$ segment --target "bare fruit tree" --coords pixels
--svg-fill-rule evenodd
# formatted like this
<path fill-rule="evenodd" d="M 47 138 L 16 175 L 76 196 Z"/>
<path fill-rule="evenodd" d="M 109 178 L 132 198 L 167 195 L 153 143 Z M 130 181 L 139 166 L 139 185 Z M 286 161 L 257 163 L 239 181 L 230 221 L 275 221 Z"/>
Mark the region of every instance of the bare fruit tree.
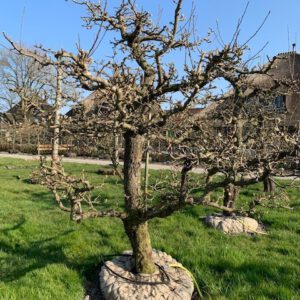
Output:
<path fill-rule="evenodd" d="M 27 122 L 28 116 L 33 109 L 42 110 L 42 104 L 44 104 L 50 96 L 50 92 L 48 87 L 52 72 L 48 69 L 43 70 L 40 64 L 31 58 L 22 56 L 17 53 L 7 50 L 1 49 L 0 56 L 0 88 L 1 86 L 0 98 L 1 106 L 3 111 L 9 110 L 18 104 L 21 108 L 22 119 L 25 124 Z"/>
<path fill-rule="evenodd" d="M 243 54 L 247 47 L 244 43 L 239 46 L 237 40 L 239 30 L 237 30 L 232 41 L 222 48 L 209 51 L 203 50 L 210 38 L 210 34 L 201 40 L 192 34 L 191 25 L 193 18 L 184 20 L 182 13 L 183 0 L 175 1 L 172 19 L 161 24 L 153 21 L 149 12 L 137 8 L 133 0 L 123 1 L 113 12 L 106 10 L 106 6 L 98 2 L 86 1 L 73 1 L 87 9 L 87 15 L 84 19 L 87 27 L 98 27 L 111 34 L 114 58 L 104 61 L 95 71 L 92 56 L 95 47 L 86 51 L 79 49 L 77 54 L 62 50 L 55 52 L 55 56 L 60 56 L 65 69 L 68 73 L 78 79 L 84 89 L 92 91 L 101 91 L 107 94 L 107 106 L 110 113 L 109 118 L 88 120 L 86 126 L 91 128 L 104 127 L 108 130 L 115 129 L 124 136 L 124 193 L 125 211 L 97 211 L 88 196 L 90 189 L 86 182 L 70 178 L 63 170 L 59 171 L 59 180 L 49 172 L 49 167 L 44 166 L 45 181 L 50 189 L 55 192 L 56 201 L 63 210 L 70 211 L 73 219 L 78 221 L 89 217 L 102 217 L 107 216 L 120 218 L 123 222 L 125 230 L 132 246 L 136 272 L 150 274 L 154 272 L 156 268 L 152 258 L 152 249 L 148 226 L 148 221 L 154 218 L 164 218 L 192 203 L 187 192 L 188 175 L 193 166 L 186 160 L 175 190 L 168 194 L 161 195 L 159 202 L 146 206 L 141 187 L 141 167 L 146 135 L 154 135 L 163 128 L 171 117 L 196 104 L 203 104 L 212 98 L 211 93 L 216 79 L 223 78 L 235 88 L 250 73 L 265 73 L 272 66 L 272 61 L 262 69 L 249 71 L 243 60 Z M 171 61 L 174 53 L 184 58 L 179 63 Z M 56 193 L 61 185 L 68 186 L 64 193 Z M 65 207 L 61 197 L 68 199 L 71 207 Z M 22 51 L 18 46 L 11 42 L 15 49 Z M 84 201 L 90 209 L 85 210 Z M 201 200 L 192 202 L 201 204 Z M 253 95 L 258 91 L 254 88 Z"/>
<path fill-rule="evenodd" d="M 169 139 L 171 154 L 175 160 L 184 161 L 189 161 L 191 165 L 204 167 L 207 172 L 206 182 L 203 187 L 203 182 L 190 184 L 190 190 L 200 187 L 204 189 L 203 204 L 221 209 L 225 215 L 240 212 L 246 213 L 246 209 L 236 208 L 236 202 L 238 198 L 240 189 L 259 182 L 263 182 L 271 176 L 289 176 L 294 175 L 295 161 L 299 160 L 299 136 L 298 127 L 286 124 L 286 116 L 275 111 L 273 105 L 275 97 L 279 92 L 274 81 L 274 85 L 255 93 L 255 98 L 249 91 L 249 84 L 235 88 L 248 90 L 244 95 L 241 91 L 231 95 L 226 99 L 201 111 L 188 120 L 184 115 L 180 117 L 186 120 L 179 138 Z M 211 193 L 218 188 L 223 188 L 223 197 L 220 201 L 212 200 Z M 297 85 L 281 80 L 281 87 L 289 85 L 288 89 L 297 88 Z M 170 121 L 169 130 L 175 130 L 174 123 Z M 254 203 L 249 203 L 252 208 Z M 266 79 L 271 80 L 267 75 Z M 262 82 L 258 83 L 262 86 Z"/>

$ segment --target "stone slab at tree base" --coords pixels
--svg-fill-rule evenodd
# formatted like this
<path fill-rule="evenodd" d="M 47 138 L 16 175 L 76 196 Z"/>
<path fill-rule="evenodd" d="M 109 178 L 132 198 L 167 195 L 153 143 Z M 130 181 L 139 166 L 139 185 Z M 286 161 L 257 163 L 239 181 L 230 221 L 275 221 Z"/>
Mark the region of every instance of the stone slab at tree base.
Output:
<path fill-rule="evenodd" d="M 175 267 L 170 267 L 171 264 L 178 264 L 178 262 L 169 255 L 163 252 L 157 250 L 153 250 L 153 258 L 155 263 L 163 268 L 163 271 L 159 269 L 156 273 L 151 275 L 141 274 L 135 274 L 131 272 L 134 266 L 133 264 L 132 251 L 125 251 L 123 254 L 128 256 L 119 256 L 111 261 L 107 261 L 100 271 L 100 282 L 101 290 L 106 300 L 183 300 L 190 300 L 192 297 L 194 286 L 192 280 L 185 270 Z M 142 284 L 137 282 L 148 282 Z"/>
<path fill-rule="evenodd" d="M 239 234 L 243 233 L 254 234 L 254 233 L 259 234 L 265 234 L 265 231 L 264 231 L 262 226 L 254 219 L 249 217 L 237 216 L 226 216 L 218 214 L 219 215 L 211 215 L 205 218 L 204 221 L 208 226 L 212 227 L 221 231 L 227 234 Z"/>

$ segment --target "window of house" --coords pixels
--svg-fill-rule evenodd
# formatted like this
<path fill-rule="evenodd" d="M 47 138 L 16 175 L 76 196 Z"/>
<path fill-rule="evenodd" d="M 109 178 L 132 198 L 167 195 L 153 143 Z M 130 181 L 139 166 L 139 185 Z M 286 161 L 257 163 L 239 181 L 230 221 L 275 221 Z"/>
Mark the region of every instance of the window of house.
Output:
<path fill-rule="evenodd" d="M 286 110 L 286 106 L 285 101 L 286 103 L 286 99 L 285 95 L 280 95 L 276 97 L 275 97 L 273 105 L 276 112 L 281 113 L 285 112 Z"/>

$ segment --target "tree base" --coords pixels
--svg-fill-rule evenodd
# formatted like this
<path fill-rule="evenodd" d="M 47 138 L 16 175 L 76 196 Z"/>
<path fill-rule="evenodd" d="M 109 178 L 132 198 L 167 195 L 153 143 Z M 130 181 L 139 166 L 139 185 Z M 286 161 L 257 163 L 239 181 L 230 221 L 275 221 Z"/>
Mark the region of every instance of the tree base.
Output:
<path fill-rule="evenodd" d="M 249 217 L 235 216 L 227 216 L 219 214 L 215 215 L 211 215 L 205 218 L 204 221 L 208 226 L 212 227 L 221 231 L 227 234 L 240 234 L 244 233 L 251 234 L 265 234 L 265 232 L 262 225 L 258 223 L 255 219 Z"/>
<path fill-rule="evenodd" d="M 126 300 L 131 299 L 142 300 L 146 299 L 191 300 L 194 288 L 193 282 L 187 272 L 177 267 L 169 266 L 173 264 L 182 266 L 175 259 L 163 252 L 157 250 L 153 250 L 153 258 L 155 263 L 160 267 L 156 273 L 150 275 L 144 274 L 135 274 L 131 271 L 134 269 L 132 253 L 130 250 L 123 253 L 125 256 L 121 255 L 112 260 L 105 263 L 100 272 L 100 282 L 101 290 L 106 300 Z"/>

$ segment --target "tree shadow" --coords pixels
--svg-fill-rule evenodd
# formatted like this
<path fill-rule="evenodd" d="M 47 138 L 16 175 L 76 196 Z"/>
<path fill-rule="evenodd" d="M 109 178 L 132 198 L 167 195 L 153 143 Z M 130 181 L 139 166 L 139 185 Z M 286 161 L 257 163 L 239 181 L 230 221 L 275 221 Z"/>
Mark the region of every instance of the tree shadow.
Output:
<path fill-rule="evenodd" d="M 46 203 L 46 207 L 49 208 L 57 207 L 57 205 L 51 192 L 47 190 L 38 190 L 30 189 L 30 190 L 25 188 L 23 189 L 19 188 L 18 190 L 13 190 L 8 193 L 13 194 L 14 194 L 18 197 L 23 194 L 27 196 L 25 197 L 31 201 L 31 202 L 36 203 L 42 203 L 44 206 Z"/>
<path fill-rule="evenodd" d="M 26 220 L 24 216 L 22 216 L 17 223 L 7 228 L 0 230 L 0 248 L 6 255 L 0 258 L 1 271 L 0 274 L 0 281 L 9 282 L 17 280 L 26 275 L 26 274 L 35 270 L 43 268 L 51 264 L 63 264 L 67 267 L 83 275 L 88 280 L 94 280 L 94 272 L 99 269 L 99 264 L 101 260 L 101 255 L 107 255 L 112 253 L 106 253 L 91 255 L 82 263 L 81 259 L 68 258 L 63 251 L 67 244 L 62 243 L 62 239 L 66 238 L 68 235 L 74 233 L 77 229 L 68 229 L 50 237 L 33 241 L 16 241 L 14 237 L 15 231 L 22 231 L 22 227 L 26 224 Z M 111 234 L 98 230 L 96 230 L 102 245 L 110 245 L 112 238 Z M 110 246 L 110 251 L 118 251 Z M 5 264 L 5 260 L 9 260 L 9 263 Z"/>
<path fill-rule="evenodd" d="M 68 268 L 75 271 L 83 277 L 83 284 L 87 294 L 91 300 L 98 300 L 102 299 L 99 280 L 99 273 L 103 264 L 101 257 L 113 253 L 98 253 L 87 257 L 83 263 L 80 259 L 68 258 L 64 251 L 67 245 L 61 241 L 66 240 L 68 235 L 74 233 L 77 229 L 72 229 L 66 230 L 58 234 L 46 238 L 33 241 L 27 241 L 15 239 L 15 231 L 22 231 L 27 222 L 23 215 L 17 223 L 7 228 L 0 230 L 0 249 L 4 254 L 0 259 L 1 272 L 0 273 L 0 281 L 6 283 L 15 281 L 23 277 L 28 273 L 44 268 L 52 264 L 63 264 Z M 95 230 L 102 242 L 101 243 L 108 246 L 109 251 L 119 251 L 114 247 L 110 234 L 100 230 Z M 84 252 L 84 244 L 83 249 Z"/>
<path fill-rule="evenodd" d="M 69 234 L 75 230 L 67 230 L 55 236 L 31 242 L 12 242 L 12 232 L 16 230 L 21 230 L 21 228 L 26 222 L 25 218 L 21 217 L 18 223 L 6 229 L 0 231 L 1 235 L 0 244 L 0 249 L 8 255 L 9 264 L 7 264 L 8 268 L 5 269 L 4 262 L 7 258 L 1 258 L 0 263 L 3 268 L 0 274 L 0 281 L 7 282 L 14 281 L 26 275 L 27 273 L 37 269 L 43 268 L 49 264 L 56 263 L 62 263 L 71 268 L 78 268 L 77 264 L 68 260 L 64 253 L 61 245 L 56 241 L 60 238 Z M 29 264 L 27 265 L 24 264 L 24 259 Z"/>
<path fill-rule="evenodd" d="M 262 283 L 262 285 L 268 282 L 272 282 L 274 284 L 279 287 L 284 287 L 288 289 L 297 289 L 297 287 L 292 287 L 289 280 L 284 278 L 284 274 L 295 274 L 295 270 L 291 266 L 283 265 L 276 261 L 268 262 L 263 261 L 247 262 L 243 263 L 238 266 L 234 265 L 234 263 L 230 261 L 221 259 L 221 260 L 209 264 L 209 268 L 217 273 L 219 276 L 224 278 L 225 273 L 227 278 L 223 280 L 228 281 L 233 288 L 232 284 L 238 277 L 240 281 L 241 279 L 245 282 L 249 283 L 253 288 L 258 288 Z"/>

